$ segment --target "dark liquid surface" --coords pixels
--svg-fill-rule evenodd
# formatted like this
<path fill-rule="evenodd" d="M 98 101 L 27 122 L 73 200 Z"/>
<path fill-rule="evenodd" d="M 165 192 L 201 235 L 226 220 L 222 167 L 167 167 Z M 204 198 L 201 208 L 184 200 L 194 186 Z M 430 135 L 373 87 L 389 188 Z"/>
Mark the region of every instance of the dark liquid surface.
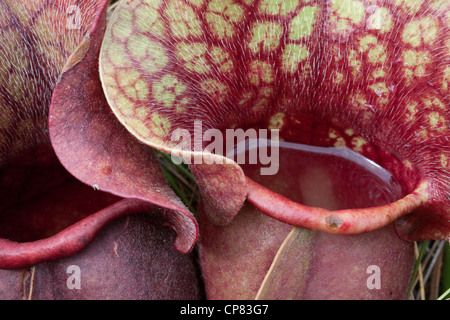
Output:
<path fill-rule="evenodd" d="M 240 149 L 236 148 L 234 157 L 241 156 L 240 164 L 247 176 L 268 188 L 292 200 L 305 205 L 335 210 L 354 208 L 364 208 L 378 206 L 396 201 L 403 196 L 401 186 L 392 174 L 377 164 L 349 148 L 326 148 L 283 142 L 279 142 L 278 150 L 273 149 L 277 146 L 264 141 L 258 145 L 258 141 L 247 141 L 245 148 Z M 265 175 L 260 172 L 264 168 L 272 167 L 273 174 Z M 257 162 L 253 164 L 248 160 L 257 157 Z M 241 163 L 243 154 L 245 153 L 245 163 Z M 264 149 L 264 144 L 269 144 L 269 147 Z"/>

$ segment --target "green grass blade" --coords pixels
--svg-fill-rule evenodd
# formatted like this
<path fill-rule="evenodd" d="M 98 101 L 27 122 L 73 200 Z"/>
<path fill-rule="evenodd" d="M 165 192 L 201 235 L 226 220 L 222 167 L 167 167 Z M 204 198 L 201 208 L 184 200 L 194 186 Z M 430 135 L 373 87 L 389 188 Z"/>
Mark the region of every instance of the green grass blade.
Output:
<path fill-rule="evenodd" d="M 412 291 L 415 280 L 416 279 L 420 263 L 421 263 L 425 250 L 428 245 L 429 241 L 423 241 L 420 246 L 419 250 L 419 254 L 417 259 L 415 261 L 413 272 L 407 292 L 405 299 L 409 299 L 410 296 Z"/>
<path fill-rule="evenodd" d="M 448 242 L 447 241 L 444 247 L 443 261 L 440 288 L 441 286 L 441 296 L 437 300 L 450 299 L 450 243 Z"/>

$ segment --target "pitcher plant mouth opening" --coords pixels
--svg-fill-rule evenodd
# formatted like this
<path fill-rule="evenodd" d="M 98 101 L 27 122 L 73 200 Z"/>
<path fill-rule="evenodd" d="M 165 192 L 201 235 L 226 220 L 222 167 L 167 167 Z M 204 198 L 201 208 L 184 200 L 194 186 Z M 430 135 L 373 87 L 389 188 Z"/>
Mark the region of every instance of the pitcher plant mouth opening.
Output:
<path fill-rule="evenodd" d="M 241 166 L 246 174 L 247 190 L 247 200 L 261 211 L 276 219 L 294 226 L 331 233 L 348 234 L 355 234 L 373 231 L 383 227 L 426 203 L 428 196 L 428 183 L 425 179 L 420 181 L 411 192 L 408 186 L 400 184 L 394 176 L 383 168 L 352 150 L 347 148 L 336 148 L 310 147 L 303 145 L 280 143 L 280 174 L 286 177 L 290 174 L 296 183 L 292 184 L 285 180 L 285 186 L 274 185 L 276 177 L 258 175 L 252 165 Z"/>
<path fill-rule="evenodd" d="M 193 130 L 176 131 L 172 136 L 176 145 L 171 151 L 172 160 L 177 164 L 183 163 L 191 165 L 233 163 L 240 166 L 245 175 L 247 190 L 246 199 L 262 212 L 276 219 L 294 226 L 332 233 L 347 234 L 355 234 L 373 231 L 379 229 L 422 206 L 428 201 L 429 180 L 420 177 L 418 169 L 413 167 L 409 160 L 402 161 L 379 146 L 370 143 L 352 129 L 340 130 L 335 126 L 328 126 L 324 121 L 313 126 L 321 128 L 307 133 L 300 127 L 296 128 L 296 137 L 288 137 L 307 144 L 315 141 L 316 145 L 287 142 L 278 134 L 290 131 L 283 129 L 283 115 L 278 112 L 276 128 L 271 130 L 251 127 L 243 129 L 236 125 L 234 129 L 203 129 L 200 121 L 194 121 Z M 297 182 L 294 185 L 285 179 L 276 176 L 289 177 Z M 377 164 L 378 161 L 395 172 L 394 174 Z M 306 141 L 301 137 L 313 137 Z"/>

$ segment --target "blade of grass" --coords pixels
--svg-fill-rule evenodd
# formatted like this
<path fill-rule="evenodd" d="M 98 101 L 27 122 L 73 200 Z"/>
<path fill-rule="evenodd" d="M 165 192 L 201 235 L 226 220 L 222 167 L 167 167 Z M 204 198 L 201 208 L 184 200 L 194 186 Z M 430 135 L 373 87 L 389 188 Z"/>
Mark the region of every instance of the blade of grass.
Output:
<path fill-rule="evenodd" d="M 194 206 L 194 199 L 196 187 L 195 179 L 188 169 L 183 167 L 183 165 L 178 165 L 173 163 L 170 155 L 166 153 L 155 150 L 156 156 L 161 166 L 162 171 L 171 187 L 193 214 L 196 215 L 196 210 Z"/>
<path fill-rule="evenodd" d="M 190 178 L 190 179 L 194 181 L 195 180 L 193 174 L 183 165 L 173 165 L 179 170 L 186 176 Z M 173 163 L 170 155 L 166 153 L 161 153 L 162 156 L 167 162 L 172 163 Z"/>
<path fill-rule="evenodd" d="M 439 284 L 442 271 L 442 262 L 445 242 L 435 240 L 429 251 L 428 256 L 428 261 L 424 270 L 424 280 L 425 286 L 428 290 L 427 297 L 431 300 L 435 300 L 439 295 Z"/>
<path fill-rule="evenodd" d="M 421 300 L 425 300 L 425 290 L 423 274 L 423 270 L 422 263 L 420 262 L 418 265 L 418 273 L 417 271 L 418 276 L 419 286 L 420 298 Z M 417 244 L 415 244 L 415 254 L 418 260 L 420 261 L 422 260 L 419 258 L 419 252 L 417 246 Z"/>
<path fill-rule="evenodd" d="M 412 276 L 411 277 L 410 283 L 408 288 L 407 293 L 405 298 L 408 299 L 411 295 L 412 290 L 417 280 L 417 278 L 420 266 L 425 250 L 428 245 L 428 241 L 423 241 L 421 244 L 416 257 Z M 417 246 L 417 243 L 415 243 L 415 246 Z"/>
<path fill-rule="evenodd" d="M 180 197 L 183 202 L 189 209 L 194 215 L 196 215 L 196 211 L 194 207 L 192 205 L 192 201 L 189 200 L 186 195 L 185 192 L 183 192 L 178 184 L 179 182 L 172 172 L 163 165 L 162 167 L 162 171 L 166 178 L 169 184 L 176 194 Z"/>
<path fill-rule="evenodd" d="M 444 247 L 443 262 L 442 266 L 441 287 L 441 296 L 437 300 L 448 299 L 450 298 L 450 243 L 446 242 Z"/>
<path fill-rule="evenodd" d="M 167 170 L 177 179 L 187 187 L 191 190 L 193 190 L 193 185 L 187 181 L 185 177 L 177 172 L 175 168 L 169 164 L 165 163 L 166 162 L 161 162 L 162 166 Z"/>
<path fill-rule="evenodd" d="M 440 284 L 442 266 L 443 252 L 444 254 L 443 247 L 444 243 L 440 241 L 439 245 L 439 249 L 436 251 L 435 256 L 437 258 L 432 268 L 430 268 L 431 273 L 429 285 L 429 292 L 428 296 L 430 300 L 435 300 L 438 298 L 439 294 Z"/>
<path fill-rule="evenodd" d="M 446 290 L 437 300 L 439 300 L 450 299 L 450 288 Z"/>

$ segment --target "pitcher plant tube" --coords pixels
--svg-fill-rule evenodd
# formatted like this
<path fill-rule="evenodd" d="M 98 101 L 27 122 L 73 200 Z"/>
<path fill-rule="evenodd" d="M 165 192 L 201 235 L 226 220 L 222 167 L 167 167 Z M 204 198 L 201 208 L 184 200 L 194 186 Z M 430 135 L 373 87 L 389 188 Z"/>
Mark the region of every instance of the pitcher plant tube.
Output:
<path fill-rule="evenodd" d="M 67 12 L 44 15 L 48 9 L 67 8 L 68 2 L 2 5 L 7 27 L 16 38 L 31 40 L 4 42 L 12 53 L 3 86 L 16 89 L 11 96 L 5 89 L 5 147 L 10 158 L 5 158 L 5 172 L 11 172 L 6 188 L 16 180 L 18 159 L 26 162 L 27 169 L 35 168 L 41 145 L 57 155 L 57 167 L 71 174 L 71 181 L 91 186 L 97 207 L 72 221 L 56 207 L 55 219 L 65 222 L 58 233 L 43 240 L 23 238 L 23 220 L 34 227 L 40 225 L 27 216 L 34 206 L 21 198 L 15 202 L 27 205 L 26 213 L 3 214 L 4 230 L 13 230 L 0 245 L 0 268 L 15 268 L 73 255 L 87 245 L 107 222 L 98 223 L 92 232 L 84 223 L 107 215 L 108 221 L 137 210 L 114 209 L 117 203 L 134 203 L 161 208 L 164 218 L 177 232 L 175 247 L 186 254 L 196 245 L 207 299 L 404 299 L 413 267 L 413 240 L 450 240 L 449 166 L 450 6 L 447 1 L 359 0 L 300 1 L 258 0 L 130 0 L 120 1 L 106 21 L 107 1 L 83 1 L 92 22 L 83 21 L 75 39 L 59 33 L 73 34 L 73 28 L 55 28 L 54 33 L 39 25 L 39 17 L 51 16 L 55 24 L 67 20 Z M 200 192 L 196 218 L 168 186 L 156 161 L 153 150 L 177 156 L 188 165 Z M 71 45 L 58 58 L 59 66 L 42 62 L 42 50 L 53 55 L 61 42 Z M 262 175 L 268 161 L 250 162 L 251 152 L 269 148 L 265 153 L 277 170 Z M 27 104 L 26 96 L 30 91 L 19 93 L 29 86 L 48 94 Z M 371 272 L 381 272 L 381 284 L 368 281 Z M 42 192 L 42 181 L 57 181 L 44 176 L 34 180 Z M 52 81 L 36 81 L 48 76 L 47 67 L 54 71 Z M 14 86 L 12 74 L 23 81 L 23 86 Z M 49 196 L 61 191 L 58 184 L 50 188 Z M 242 139 L 248 142 L 245 150 L 237 148 Z M 231 146 L 234 154 L 225 153 L 221 146 Z M 50 224 L 47 217 L 41 221 L 46 230 Z M 36 9 L 23 14 L 25 6 Z M 113 200 L 105 205 L 103 196 Z M 81 200 L 63 202 L 81 204 Z M 242 154 L 245 162 L 236 160 Z"/>
<path fill-rule="evenodd" d="M 71 104 L 70 88 L 95 82 L 98 56 L 94 50 L 100 46 L 106 23 L 108 1 L 15 1 L 1 4 L 2 28 L 2 95 L 2 155 L 1 185 L 2 189 L 0 259 L 0 298 L 5 299 L 32 298 L 45 299 L 171 299 L 197 299 L 203 295 L 193 257 L 190 252 L 197 238 L 197 224 L 193 216 L 168 186 L 152 151 L 143 147 L 119 125 L 96 90 L 77 91 L 77 96 L 86 101 L 85 107 L 61 113 L 72 118 L 60 128 L 52 118 L 57 118 L 58 110 L 49 111 L 51 101 L 61 99 Z M 82 293 L 64 292 L 65 280 L 61 288 L 55 284 L 71 265 L 78 266 L 84 278 Z M 70 169 L 57 158 L 55 150 L 67 148 L 67 143 L 72 143 L 70 151 L 76 166 Z M 84 47 L 85 59 L 84 64 L 72 64 Z M 50 129 L 53 125 L 58 137 L 50 138 Z M 90 248 L 79 252 L 95 239 Z"/>

